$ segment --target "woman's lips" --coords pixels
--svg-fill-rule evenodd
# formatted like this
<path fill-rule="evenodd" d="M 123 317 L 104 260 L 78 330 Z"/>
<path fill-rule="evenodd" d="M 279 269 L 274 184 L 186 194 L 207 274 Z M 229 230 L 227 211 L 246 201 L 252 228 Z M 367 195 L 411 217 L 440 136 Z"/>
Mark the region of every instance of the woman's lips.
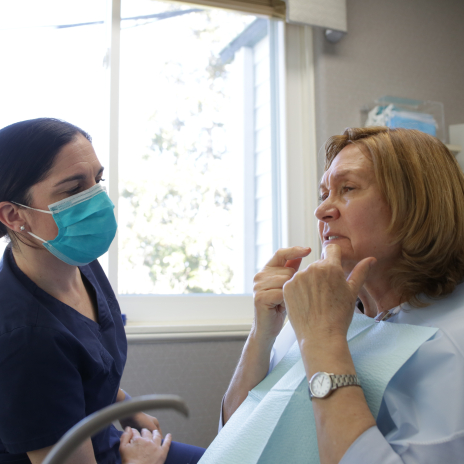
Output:
<path fill-rule="evenodd" d="M 333 242 L 333 241 L 346 238 L 346 237 L 340 235 L 330 234 L 331 235 L 326 235 L 324 238 L 324 243 Z"/>

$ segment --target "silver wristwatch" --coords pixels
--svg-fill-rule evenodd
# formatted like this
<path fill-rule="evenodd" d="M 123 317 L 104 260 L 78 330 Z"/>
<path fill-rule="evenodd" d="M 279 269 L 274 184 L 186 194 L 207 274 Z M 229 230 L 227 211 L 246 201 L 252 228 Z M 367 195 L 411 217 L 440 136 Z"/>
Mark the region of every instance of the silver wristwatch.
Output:
<path fill-rule="evenodd" d="M 346 386 L 361 386 L 357 375 L 337 375 L 324 372 L 316 372 L 311 378 L 309 382 L 309 391 L 311 399 L 316 398 L 327 398 L 335 389 Z"/>

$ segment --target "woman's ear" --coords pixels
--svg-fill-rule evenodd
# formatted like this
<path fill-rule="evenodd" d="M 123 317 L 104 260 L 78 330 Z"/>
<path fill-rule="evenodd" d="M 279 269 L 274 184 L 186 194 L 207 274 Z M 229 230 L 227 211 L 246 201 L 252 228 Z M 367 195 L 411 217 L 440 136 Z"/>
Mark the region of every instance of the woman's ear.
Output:
<path fill-rule="evenodd" d="M 19 207 L 9 202 L 0 202 L 0 222 L 4 224 L 7 228 L 15 232 L 21 233 L 21 226 L 24 226 L 26 222 L 21 216 L 19 212 Z"/>

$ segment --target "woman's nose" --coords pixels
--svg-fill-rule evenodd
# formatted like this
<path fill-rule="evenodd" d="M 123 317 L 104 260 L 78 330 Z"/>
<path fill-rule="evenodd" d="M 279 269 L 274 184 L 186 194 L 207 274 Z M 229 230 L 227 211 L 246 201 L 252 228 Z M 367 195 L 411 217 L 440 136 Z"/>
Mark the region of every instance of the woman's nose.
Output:
<path fill-rule="evenodd" d="M 338 209 L 330 199 L 325 199 L 327 200 L 323 201 L 315 211 L 316 218 L 320 221 L 326 222 L 337 219 L 341 215 Z"/>

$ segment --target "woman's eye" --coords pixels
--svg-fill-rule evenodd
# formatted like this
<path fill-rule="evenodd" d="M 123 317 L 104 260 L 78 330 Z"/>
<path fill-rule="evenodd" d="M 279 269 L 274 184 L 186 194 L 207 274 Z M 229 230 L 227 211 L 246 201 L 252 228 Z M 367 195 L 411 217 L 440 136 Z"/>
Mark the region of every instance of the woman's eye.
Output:
<path fill-rule="evenodd" d="M 326 200 L 328 196 L 325 192 L 324 194 L 320 194 L 319 197 L 319 201 L 322 202 Z"/>
<path fill-rule="evenodd" d="M 354 190 L 354 187 L 344 186 L 342 189 L 343 192 L 348 192 Z"/>

